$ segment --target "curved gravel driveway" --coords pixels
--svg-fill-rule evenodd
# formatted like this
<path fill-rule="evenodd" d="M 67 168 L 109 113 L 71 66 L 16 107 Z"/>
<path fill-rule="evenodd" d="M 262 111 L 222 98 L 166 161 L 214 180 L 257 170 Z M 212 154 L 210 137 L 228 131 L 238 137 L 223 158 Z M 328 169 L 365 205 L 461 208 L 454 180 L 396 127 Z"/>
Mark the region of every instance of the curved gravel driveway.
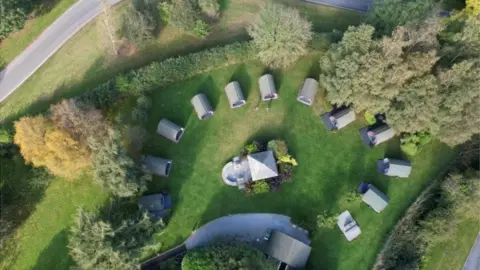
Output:
<path fill-rule="evenodd" d="M 208 245 L 210 242 L 214 242 L 216 239 L 232 237 L 245 241 L 255 241 L 264 242 L 263 238 L 268 228 L 269 229 L 278 230 L 308 245 L 310 244 L 307 233 L 293 224 L 292 225 L 290 217 L 276 214 L 268 214 L 257 213 L 253 214 L 238 214 L 222 217 L 214 220 L 206 224 L 195 231 L 192 234 L 185 242 L 187 249 L 191 249 Z"/>
<path fill-rule="evenodd" d="M 5 69 L 0 72 L 0 101 L 4 100 L 34 73 L 39 68 L 68 40 L 84 26 L 102 12 L 100 0 L 79 0 L 42 33 L 38 38 L 8 65 Z M 123 0 L 106 0 L 110 4 L 115 4 Z"/>

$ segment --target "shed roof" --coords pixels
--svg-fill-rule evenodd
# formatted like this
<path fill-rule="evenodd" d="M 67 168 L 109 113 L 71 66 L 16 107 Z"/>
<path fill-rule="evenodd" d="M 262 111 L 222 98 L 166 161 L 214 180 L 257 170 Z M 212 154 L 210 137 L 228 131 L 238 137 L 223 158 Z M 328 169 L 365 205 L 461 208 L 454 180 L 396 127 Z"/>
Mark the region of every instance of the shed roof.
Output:
<path fill-rule="evenodd" d="M 178 143 L 183 135 L 184 131 L 184 129 L 176 124 L 164 118 L 160 120 L 158 125 L 157 128 L 157 133 L 162 136 L 163 136 L 172 141 Z"/>
<path fill-rule="evenodd" d="M 356 119 L 356 115 L 353 109 L 349 108 L 345 108 L 336 112 L 330 116 L 330 119 L 333 123 L 337 129 L 339 129 L 343 128 Z"/>
<path fill-rule="evenodd" d="M 389 199 L 385 194 L 372 185 L 370 185 L 368 191 L 362 195 L 362 200 L 378 213 L 379 213 L 388 205 Z"/>
<path fill-rule="evenodd" d="M 377 160 L 377 168 L 379 172 L 389 176 L 393 176 L 406 178 L 410 175 L 412 167 L 410 161 L 404 160 L 394 159 L 384 158 L 386 159 L 381 159 Z"/>
<path fill-rule="evenodd" d="M 171 169 L 172 163 L 172 161 L 170 160 L 152 156 L 145 156 L 144 163 L 148 170 L 157 175 L 165 177 L 168 177 Z"/>
<path fill-rule="evenodd" d="M 394 137 L 395 135 L 395 131 L 388 125 L 386 123 L 375 128 L 369 130 L 369 132 L 373 132 L 375 136 L 375 142 L 372 143 L 375 145 L 377 145 L 386 141 Z"/>
<path fill-rule="evenodd" d="M 297 268 L 302 268 L 306 265 L 309 255 L 311 251 L 311 247 L 304 243 L 288 235 L 276 230 L 274 230 L 268 242 L 268 245 L 266 249 L 266 253 L 280 261 L 284 262 L 290 266 Z"/>
<path fill-rule="evenodd" d="M 171 197 L 167 194 L 157 193 L 159 194 L 154 194 L 140 197 L 138 201 L 138 206 L 140 211 L 147 211 L 153 220 L 158 220 L 167 215 L 172 207 Z"/>
<path fill-rule="evenodd" d="M 312 105 L 314 98 L 318 90 L 318 82 L 314 79 L 311 78 L 307 78 L 302 85 L 298 94 L 297 99 L 300 102 L 307 105 Z"/>
<path fill-rule="evenodd" d="M 231 108 L 237 108 L 242 106 L 246 104 L 246 102 L 241 88 L 239 83 L 237 81 L 233 81 L 226 85 L 225 90 L 229 103 Z"/>
<path fill-rule="evenodd" d="M 250 169 L 252 180 L 254 181 L 271 178 L 278 176 L 278 172 L 276 162 L 272 151 L 266 151 L 248 155 L 247 157 Z"/>
<path fill-rule="evenodd" d="M 261 95 L 261 99 L 265 101 L 276 99 L 278 98 L 278 96 L 273 77 L 271 74 L 265 74 L 259 78 L 259 86 Z"/>
<path fill-rule="evenodd" d="M 196 112 L 199 119 L 203 120 L 213 115 L 214 112 L 212 107 L 210 104 L 206 95 L 202 93 L 195 95 L 191 100 L 191 102 Z"/>

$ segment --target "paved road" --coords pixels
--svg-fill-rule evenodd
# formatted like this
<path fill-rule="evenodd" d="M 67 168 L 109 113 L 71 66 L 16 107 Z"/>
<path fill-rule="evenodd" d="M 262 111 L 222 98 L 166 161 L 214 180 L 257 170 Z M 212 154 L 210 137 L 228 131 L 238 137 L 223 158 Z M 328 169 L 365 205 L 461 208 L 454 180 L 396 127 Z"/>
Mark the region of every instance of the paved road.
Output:
<path fill-rule="evenodd" d="M 463 270 L 480 270 L 480 233 L 479 233 L 473 246 L 467 259 L 463 268 Z"/>
<path fill-rule="evenodd" d="M 100 0 L 80 0 L 75 4 L 62 15 L 50 26 L 24 51 L 11 62 L 5 69 L 0 72 L 0 101 L 3 100 L 20 86 L 25 81 L 69 39 L 84 26 L 102 12 Z M 123 0 L 106 0 L 110 4 L 115 4 Z"/>
<path fill-rule="evenodd" d="M 212 221 L 206 224 L 195 231 L 192 234 L 185 242 L 187 249 L 191 249 L 207 245 L 212 242 L 218 239 L 227 238 L 231 237 L 245 241 L 257 241 L 262 242 L 267 229 L 272 229 L 280 231 L 295 238 L 304 243 L 309 245 L 310 243 L 307 233 L 295 226 L 291 222 L 290 217 L 276 214 L 262 214 L 256 213 L 254 214 L 238 214 L 222 217 Z"/>
<path fill-rule="evenodd" d="M 330 6 L 342 8 L 346 9 L 360 12 L 365 13 L 367 12 L 372 4 L 373 0 L 306 0 L 304 1 L 315 3 L 322 4 Z"/>

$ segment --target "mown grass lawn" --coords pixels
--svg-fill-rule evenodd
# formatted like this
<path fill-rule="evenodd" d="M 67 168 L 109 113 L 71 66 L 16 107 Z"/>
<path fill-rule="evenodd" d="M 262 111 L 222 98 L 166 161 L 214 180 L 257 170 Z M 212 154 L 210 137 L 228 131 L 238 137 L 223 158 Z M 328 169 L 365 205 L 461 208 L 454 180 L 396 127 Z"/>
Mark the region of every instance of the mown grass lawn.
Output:
<path fill-rule="evenodd" d="M 458 224 L 456 233 L 447 241 L 436 244 L 425 257 L 426 263 L 424 269 L 429 270 L 458 269 L 462 269 L 463 266 L 480 230 L 480 221 L 470 220 L 464 220 Z"/>
<path fill-rule="evenodd" d="M 232 1 L 226 0 L 222 6 L 222 17 L 213 27 L 212 33 L 207 39 L 200 39 L 174 28 L 166 26 L 161 31 L 153 43 L 132 55 L 115 57 L 106 51 L 110 49 L 111 44 L 106 41 L 104 28 L 101 20 L 97 19 L 90 23 L 66 43 L 31 77 L 4 101 L 0 103 L 0 122 L 9 122 L 27 114 L 34 114 L 45 111 L 51 103 L 55 103 L 66 97 L 70 97 L 89 90 L 120 72 L 143 66 L 153 61 L 201 50 L 208 48 L 249 38 L 244 28 L 254 20 L 260 10 L 260 6 L 265 1 L 257 0 Z M 350 25 L 358 25 L 362 18 L 361 14 L 350 11 L 294 0 L 282 0 L 283 3 L 297 7 L 313 24 L 316 31 L 321 32 L 328 32 L 334 29 L 343 30 Z M 111 9 L 112 22 L 117 20 L 130 1 L 126 0 Z M 56 6 L 57 10 L 65 3 L 72 0 L 64 0 Z M 8 54 L 17 55 L 22 49 Z M 2 47 L 7 45 L 12 42 L 2 43 Z M 12 48 L 21 48 L 19 45 Z"/>
<path fill-rule="evenodd" d="M 366 125 L 361 119 L 336 134 L 328 133 L 317 114 L 321 111 L 321 100 L 312 108 L 299 103 L 295 100 L 298 87 L 306 76 L 316 75 L 316 56 L 303 59 L 290 69 L 274 72 L 280 98 L 272 102 L 270 112 L 266 111 L 266 103 L 258 103 L 259 98 L 257 80 L 266 70 L 264 66 L 256 62 L 237 65 L 207 73 L 162 89 L 157 89 L 152 93 L 153 103 L 148 129 L 151 133 L 151 140 L 145 152 L 173 160 L 173 168 L 169 179 L 154 178 L 148 193 L 167 191 L 173 196 L 174 208 L 166 232 L 157 237 L 163 251 L 185 240 L 195 228 L 211 220 L 225 215 L 237 213 L 266 212 L 290 215 L 294 221 L 310 231 L 313 248 L 309 263 L 317 269 L 370 269 L 385 238 L 396 222 L 425 186 L 448 162 L 453 152 L 444 145 L 435 142 L 429 145 L 412 161 L 413 173 L 409 179 L 395 179 L 381 176 L 376 172 L 375 161 L 385 155 L 392 157 L 400 157 L 398 138 L 370 151 L 358 136 L 358 129 Z M 285 139 L 299 165 L 295 169 L 292 183 L 283 185 L 279 192 L 250 196 L 246 196 L 237 189 L 223 184 L 221 174 L 222 166 L 239 152 L 245 144 L 253 140 Z M 316 215 L 324 211 L 339 213 L 348 208 L 363 230 L 360 238 L 349 244 L 338 229 L 315 230 Z M 348 191 L 356 189 L 361 180 L 372 183 L 390 196 L 390 204 L 381 214 L 377 214 L 364 204 L 347 202 L 345 196 Z M 186 127 L 186 133 L 179 144 L 175 144 L 155 134 L 157 122 L 164 117 Z M 241 84 L 248 101 L 247 105 L 234 111 L 228 107 L 223 88 L 230 80 L 238 80 Z M 189 99 L 199 91 L 207 94 L 216 111 L 214 117 L 200 122 L 194 113 Z"/>

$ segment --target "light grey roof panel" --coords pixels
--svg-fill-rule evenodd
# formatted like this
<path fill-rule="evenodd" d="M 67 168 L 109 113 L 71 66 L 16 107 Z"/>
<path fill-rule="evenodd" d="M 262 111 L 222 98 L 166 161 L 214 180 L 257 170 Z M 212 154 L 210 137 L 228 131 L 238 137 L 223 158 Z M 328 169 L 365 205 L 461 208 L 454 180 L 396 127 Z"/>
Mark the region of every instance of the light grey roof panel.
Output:
<path fill-rule="evenodd" d="M 185 130 L 181 127 L 170 121 L 166 119 L 161 119 L 157 127 L 157 134 L 161 135 L 174 142 L 178 143 L 183 135 L 184 131 Z"/>
<path fill-rule="evenodd" d="M 246 102 L 241 88 L 239 83 L 236 81 L 232 81 L 234 82 L 230 82 L 225 88 L 225 91 L 231 108 L 237 108 L 242 106 L 246 104 Z"/>
<path fill-rule="evenodd" d="M 172 163 L 172 161 L 170 160 L 152 156 L 146 156 L 144 160 L 144 165 L 145 163 L 146 168 L 154 174 L 164 177 L 168 177 L 171 169 Z"/>
<path fill-rule="evenodd" d="M 389 140 L 395 136 L 395 132 L 391 127 L 386 124 L 385 124 L 368 131 L 368 133 L 374 135 L 374 140 L 372 143 L 373 145 L 377 145 Z"/>
<path fill-rule="evenodd" d="M 341 129 L 345 127 L 356 119 L 356 115 L 353 109 L 349 108 L 345 108 L 335 113 L 330 116 L 330 120 L 334 125 L 337 129 Z"/>
<path fill-rule="evenodd" d="M 386 175 L 391 176 L 407 178 L 410 174 L 412 169 L 410 161 L 394 159 L 384 158 L 386 159 L 381 159 L 377 161 L 377 163 L 378 171 Z"/>
<path fill-rule="evenodd" d="M 304 268 L 308 260 L 309 255 L 311 251 L 311 247 L 300 241 L 288 235 L 276 230 L 274 230 L 268 242 L 268 245 L 266 249 L 266 253 L 280 261 L 284 262 L 290 266 L 297 268 Z"/>
<path fill-rule="evenodd" d="M 214 112 L 212 107 L 210 104 L 206 95 L 202 93 L 195 95 L 191 100 L 191 102 L 196 112 L 199 119 L 203 120 L 213 115 Z"/>
<path fill-rule="evenodd" d="M 272 151 L 265 151 L 263 152 L 256 153 L 247 156 L 249 166 L 252 179 L 254 181 L 271 178 L 278 176 L 278 172 L 276 162 Z"/>
<path fill-rule="evenodd" d="M 271 74 L 265 74 L 259 78 L 259 85 L 261 97 L 262 100 L 265 101 L 276 99 L 278 98 L 278 96 L 273 77 Z"/>
<path fill-rule="evenodd" d="M 389 199 L 385 194 L 372 185 L 370 185 L 368 191 L 362 195 L 362 200 L 367 204 L 375 211 L 379 213 L 388 205 Z"/>
<path fill-rule="evenodd" d="M 302 85 L 300 89 L 299 93 L 297 97 L 297 100 L 302 103 L 310 106 L 313 102 L 316 94 L 318 90 L 318 83 L 315 79 L 309 78 L 307 78 Z"/>
<path fill-rule="evenodd" d="M 160 194 L 154 194 L 140 197 L 138 201 L 138 205 L 140 210 L 145 210 L 150 212 L 161 211 L 165 209 L 165 199 L 163 194 L 159 193 Z"/>

